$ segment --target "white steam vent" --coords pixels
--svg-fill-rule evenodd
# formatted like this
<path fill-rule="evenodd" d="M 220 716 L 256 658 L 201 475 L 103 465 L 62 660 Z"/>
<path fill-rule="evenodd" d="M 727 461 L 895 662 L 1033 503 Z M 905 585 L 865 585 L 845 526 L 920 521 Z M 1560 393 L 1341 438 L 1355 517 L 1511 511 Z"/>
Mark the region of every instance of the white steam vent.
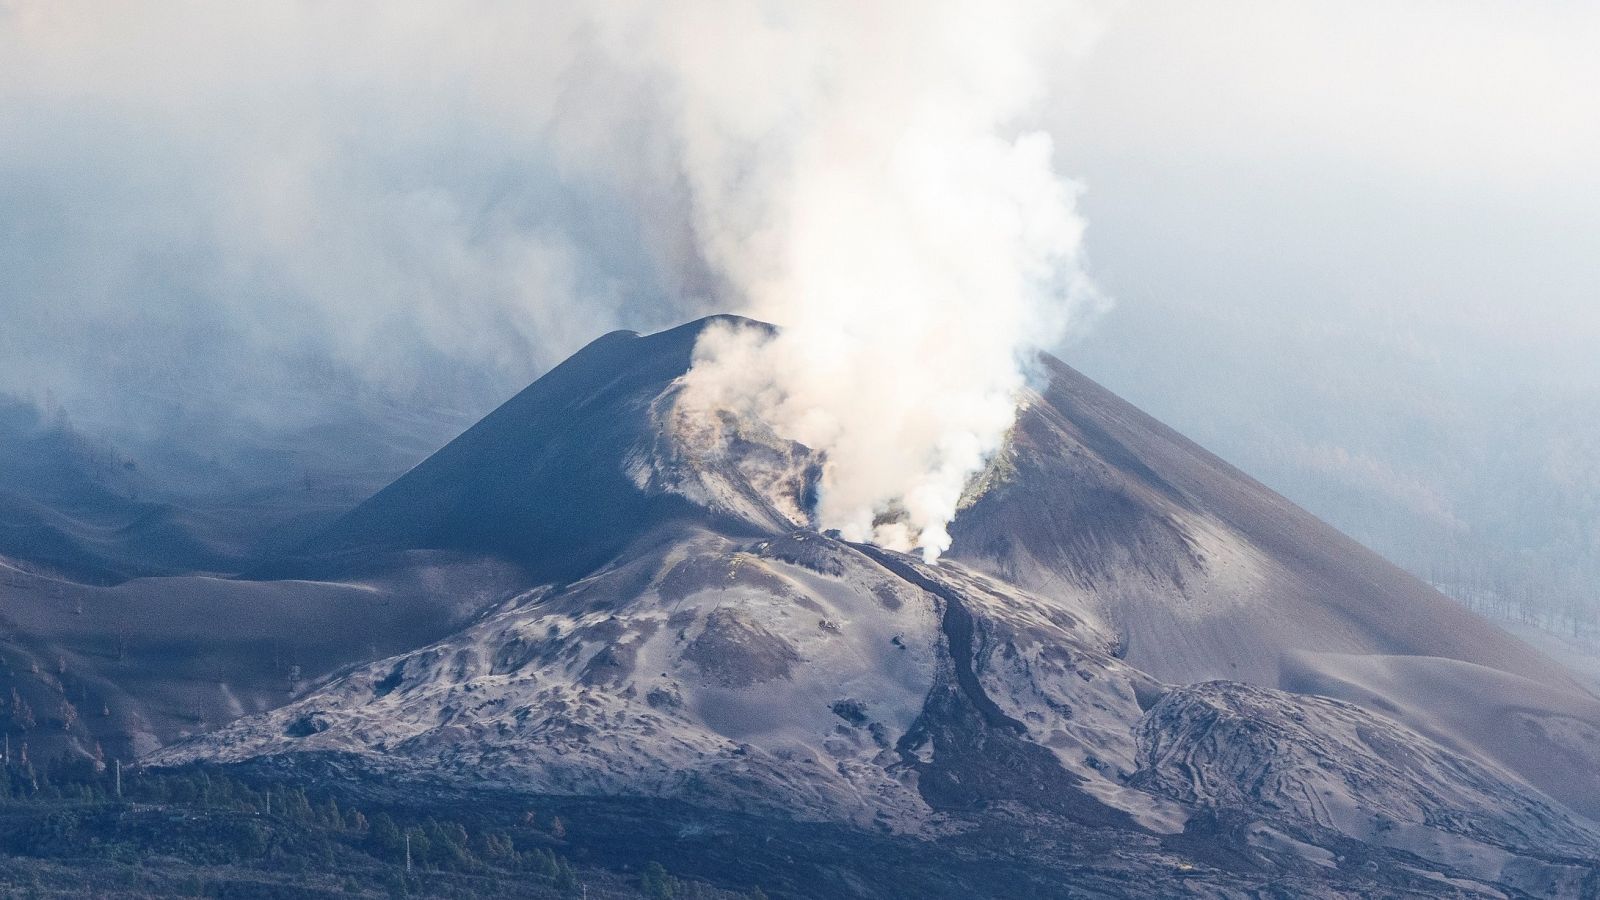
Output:
<path fill-rule="evenodd" d="M 1057 343 L 1076 320 L 1100 302 L 1082 271 L 1078 186 L 1054 171 L 1051 138 L 1025 124 L 1045 89 L 1045 60 L 1082 49 L 1095 29 L 1093 16 L 1069 3 L 822 3 L 779 11 L 757 4 L 694 4 L 648 26 L 623 29 L 642 38 L 674 88 L 677 130 L 701 255 L 750 316 L 779 325 L 777 335 L 725 326 L 708 330 L 699 344 L 687 400 L 764 419 L 780 435 L 822 452 L 826 459 L 815 515 L 819 527 L 934 559 L 951 544 L 947 529 L 966 484 L 1001 446 L 1034 353 Z M 717 22 L 751 36 L 730 53 L 707 54 L 701 41 Z"/>

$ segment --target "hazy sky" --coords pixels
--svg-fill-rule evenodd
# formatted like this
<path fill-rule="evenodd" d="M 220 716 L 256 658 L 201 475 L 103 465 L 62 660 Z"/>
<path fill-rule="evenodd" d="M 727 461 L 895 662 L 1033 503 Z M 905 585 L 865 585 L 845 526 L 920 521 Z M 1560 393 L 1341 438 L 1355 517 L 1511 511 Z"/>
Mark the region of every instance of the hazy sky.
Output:
<path fill-rule="evenodd" d="M 170 426 L 204 410 L 237 409 L 262 422 L 315 420 L 318 391 L 369 391 L 482 410 L 602 330 L 654 328 L 725 305 L 727 274 L 694 250 L 695 182 L 683 174 L 682 98 L 625 57 L 641 21 L 662 34 L 647 5 L 473 4 L 126 4 L 0 1 L 0 390 L 61 403 L 80 422 L 125 434 Z M 1016 129 L 1045 128 L 1055 141 L 1054 171 L 1080 184 L 1089 272 L 1114 305 L 1062 346 L 1066 359 L 1361 537 L 1398 554 L 1492 543 L 1600 569 L 1600 301 L 1600 7 L 1582 2 L 1129 2 L 1065 18 L 1045 85 Z M 806 34 L 807 17 L 757 5 L 705 3 L 687 56 L 695 77 L 757 110 L 810 84 L 722 74 L 796 44 L 754 44 L 736 12 Z M 1007 92 L 1014 73 L 1000 65 L 990 73 Z"/>
<path fill-rule="evenodd" d="M 1146 2 L 1123 6 L 1061 109 L 1061 129 L 1073 133 L 1065 164 L 1090 186 L 1084 204 L 1092 269 L 1119 306 L 1068 355 L 1082 367 L 1191 435 L 1392 553 L 1440 540 L 1440 533 L 1548 554 L 1547 568 L 1576 563 L 1594 574 L 1600 554 L 1600 170 L 1600 8 L 1584 3 Z"/>
<path fill-rule="evenodd" d="M 1241 329 L 1294 320 L 1297 330 L 1338 340 L 1354 330 L 1422 359 L 1467 347 L 1509 355 L 1484 364 L 1563 366 L 1561 377 L 1600 378 L 1588 351 L 1600 335 L 1600 169 L 1600 55 L 1600 8 L 1584 3 L 1146 2 L 1123 5 L 1061 109 L 1061 131 L 1073 134 L 1065 164 L 1091 186 L 1087 201 L 1098 271 L 1134 318 L 1157 306 L 1209 320 L 1236 318 Z"/>

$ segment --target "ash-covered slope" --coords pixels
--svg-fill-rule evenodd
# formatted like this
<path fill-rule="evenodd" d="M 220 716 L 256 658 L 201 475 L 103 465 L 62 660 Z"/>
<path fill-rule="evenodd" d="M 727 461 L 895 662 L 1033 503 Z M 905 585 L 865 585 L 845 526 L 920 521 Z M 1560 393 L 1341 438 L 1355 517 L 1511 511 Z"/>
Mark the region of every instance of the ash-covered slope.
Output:
<path fill-rule="evenodd" d="M 515 567 L 489 560 L 459 560 L 438 552 L 418 551 L 383 576 L 359 581 L 246 581 L 205 576 L 139 578 L 114 586 L 86 585 L 18 568 L 0 556 L 0 729 L 19 752 L 25 747 L 36 762 L 64 753 L 128 761 L 168 743 L 289 702 L 326 675 L 355 663 L 398 653 L 458 631 L 487 606 L 519 591 L 524 583 Z"/>
<path fill-rule="evenodd" d="M 1276 685 L 1285 649 L 1452 658 L 1564 686 L 1576 686 L 1564 669 L 1052 357 L 1043 358 L 1049 384 L 1024 412 L 985 489 L 954 522 L 952 556 L 1041 591 L 1089 593 L 1125 641 L 1128 659 L 1167 681 L 1186 682 L 1223 678 Z"/>
<path fill-rule="evenodd" d="M 1086 603 L 1123 642 L 1129 660 L 1165 680 L 1184 683 L 1222 677 L 1278 686 L 1284 651 L 1431 656 L 1461 660 L 1576 690 L 1567 671 L 1051 357 L 1044 358 L 1049 386 L 1028 400 L 1007 446 L 953 525 L 953 557 L 1038 593 Z M 805 524 L 814 463 L 805 449 L 758 433 L 752 423 L 692 423 L 676 418 L 671 401 L 707 319 L 649 336 L 617 331 L 593 342 L 304 546 L 292 564 L 366 563 L 382 552 L 438 548 L 520 562 L 535 582 L 570 580 L 592 572 L 662 523 L 685 520 L 744 535 L 779 534 Z M 717 317 L 749 327 L 768 327 L 733 317 Z"/>
<path fill-rule="evenodd" d="M 1442 742 L 1493 761 L 1591 817 L 1600 817 L 1600 702 L 1559 665 L 1434 590 L 1055 359 L 1044 359 L 1050 382 L 1021 415 L 1004 453 L 987 474 L 983 489 L 954 522 L 952 557 L 1043 596 L 1080 599 L 1098 624 L 1118 637 L 1126 660 L 1163 681 L 1182 684 L 1219 679 L 1325 694 L 1362 703 Z"/>
<path fill-rule="evenodd" d="M 139 498 L 146 481 L 136 462 L 106 442 L 92 440 L 63 422 L 41 414 L 35 407 L 0 394 L 0 557 L 34 571 L 90 583 L 111 584 L 139 576 L 224 570 L 237 561 L 237 554 L 205 537 L 200 516 L 169 504 Z"/>
<path fill-rule="evenodd" d="M 660 400 L 687 369 L 704 320 L 650 336 L 618 331 L 597 339 L 304 546 L 276 570 L 371 564 L 375 555 L 413 549 L 437 549 L 496 556 L 522 565 L 535 582 L 570 580 L 592 572 L 656 525 L 673 520 L 712 521 L 723 529 L 753 534 L 790 527 L 791 522 L 756 496 L 728 497 L 726 503 L 688 501 L 682 492 L 642 483 L 641 478 L 672 478 L 672 464 L 650 465 L 662 451 Z"/>
<path fill-rule="evenodd" d="M 298 565 L 395 566 L 397 552 L 436 549 L 516 561 L 530 586 L 447 637 L 337 675 L 288 705 L 155 753 L 149 762 L 227 761 L 282 766 L 317 761 L 393 778 L 545 793 L 663 798 L 709 807 L 933 835 L 1003 823 L 1006 828 L 1119 835 L 1130 877 L 1209 863 L 1190 886 L 1223 894 L 1258 876 L 1280 884 L 1338 884 L 1351 897 L 1399 887 L 1431 893 L 1556 895 L 1599 887 L 1600 835 L 1584 817 L 1600 710 L 1561 670 L 1057 363 L 1049 390 L 1030 399 L 1005 453 L 975 486 L 956 527 L 958 560 L 934 564 L 817 534 L 805 521 L 820 460 L 754 422 L 686 415 L 676 401 L 701 323 L 647 337 L 616 333 L 597 341 L 308 545 Z M 1477 689 L 1519 681 L 1542 684 L 1508 719 L 1503 697 L 1475 706 Z M 1415 692 L 1394 671 L 1436 673 L 1451 665 L 1477 673 L 1467 691 L 1434 679 Z M 1351 704 L 1300 695 L 1295 690 L 1338 695 Z"/>
<path fill-rule="evenodd" d="M 939 566 L 805 532 L 741 542 L 695 527 L 667 526 L 646 551 L 565 587 L 536 589 L 512 599 L 453 637 L 357 669 L 287 706 L 154 754 L 149 763 L 248 762 L 281 767 L 302 759 L 406 783 L 609 797 L 653 797 L 771 817 L 831 821 L 929 837 L 976 827 L 1122 835 L 1121 858 L 1093 861 L 1141 879 L 1217 857 L 1301 895 L 1368 896 L 1399 884 L 1424 893 L 1494 896 L 1494 885 L 1551 897 L 1600 887 L 1600 830 L 1515 778 L 1357 706 L 1227 682 L 1172 689 L 1115 658 L 1110 638 L 1067 608 L 951 565 Z M 1172 893 L 1206 893 L 1240 876 L 1227 870 L 1197 873 Z"/>
<path fill-rule="evenodd" d="M 1128 725 L 1160 691 L 1153 681 L 1112 658 L 1106 637 L 1055 605 L 951 569 L 932 568 L 806 532 L 744 542 L 694 527 L 665 526 L 646 551 L 561 589 L 533 589 L 447 640 L 364 668 L 289 706 L 155 758 L 231 760 L 283 753 L 348 752 L 367 757 L 372 767 L 401 774 L 427 773 L 553 792 L 663 796 L 743 809 L 911 828 L 936 810 L 966 810 L 1002 800 L 1098 821 L 1172 827 L 1182 820 L 1177 811 L 1119 783 L 1134 766 L 1135 741 Z M 978 659 L 990 641 L 1005 646 L 1006 661 Z"/>

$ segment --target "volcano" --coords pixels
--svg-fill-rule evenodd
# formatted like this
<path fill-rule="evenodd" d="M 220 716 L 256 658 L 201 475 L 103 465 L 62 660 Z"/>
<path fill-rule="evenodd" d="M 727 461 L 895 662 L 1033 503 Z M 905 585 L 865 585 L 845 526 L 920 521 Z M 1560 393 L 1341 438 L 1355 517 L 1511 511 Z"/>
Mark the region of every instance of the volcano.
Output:
<path fill-rule="evenodd" d="M 452 631 L 399 654 L 336 668 L 290 703 L 154 751 L 150 765 L 209 762 L 348 773 L 440 791 L 487 791 L 647 801 L 768 822 L 817 823 L 925 843 L 986 834 L 986 858 L 1021 881 L 948 878 L 948 896 L 1006 896 L 1020 884 L 1047 895 L 1219 894 L 1276 888 L 1297 895 L 1573 895 L 1600 889 L 1600 700 L 1550 661 L 1052 358 L 1042 361 L 1047 383 L 1024 397 L 1008 443 L 967 493 L 949 554 L 936 563 L 820 533 L 808 517 L 825 459 L 752 420 L 687 412 L 678 401 L 699 334 L 712 322 L 751 329 L 771 327 L 725 316 L 646 336 L 621 331 L 598 339 L 268 570 L 305 579 L 367 579 L 444 555 L 514 567 L 518 582 Z M 858 870 L 808 896 L 940 896 L 945 888 L 888 886 Z"/>

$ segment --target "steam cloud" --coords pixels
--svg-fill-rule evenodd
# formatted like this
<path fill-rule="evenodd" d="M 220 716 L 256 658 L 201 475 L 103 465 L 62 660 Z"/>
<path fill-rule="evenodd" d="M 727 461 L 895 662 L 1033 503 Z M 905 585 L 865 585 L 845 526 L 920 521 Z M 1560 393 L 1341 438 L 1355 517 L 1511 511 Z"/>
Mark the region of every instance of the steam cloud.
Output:
<path fill-rule="evenodd" d="M 1076 316 L 1097 299 L 1079 264 L 1083 223 L 1074 208 L 1078 187 L 1053 171 L 1051 138 L 1018 126 L 1045 88 L 1046 61 L 1094 32 L 1088 13 L 1050 3 L 814 4 L 777 18 L 755 5 L 701 4 L 692 15 L 629 23 L 677 89 L 677 126 L 702 254 L 756 318 L 780 324 L 780 333 L 724 329 L 705 334 L 688 384 L 700 401 L 763 417 L 781 434 L 827 455 L 816 516 L 819 526 L 933 559 L 951 545 L 948 530 L 965 487 L 1001 446 L 1033 356 L 1059 341 Z M 706 54 L 700 38 L 722 27 L 742 36 L 731 57 Z"/>
<path fill-rule="evenodd" d="M 853 537 L 937 555 L 965 483 L 1001 445 L 1033 351 L 1053 345 L 1095 296 L 1081 273 L 1075 185 L 1053 171 L 1051 140 L 1028 119 L 1058 73 L 1094 38 L 1099 18 L 1091 7 L 1031 0 L 773 4 L 751 0 L 672 3 L 276 4 L 224 9 L 203 3 L 113 6 L 69 0 L 0 0 L 0 233 L 0 294 L 8 327 L 0 330 L 0 392 L 55 396 L 81 422 L 102 430 L 160 420 L 156 433 L 222 434 L 173 420 L 205 406 L 270 422 L 306 416 L 307 373 L 330 374 L 410 400 L 486 407 L 606 328 L 654 329 L 706 312 L 735 310 L 782 326 L 778 337 L 708 333 L 690 383 L 700 396 L 755 415 L 828 457 L 817 522 Z"/>

